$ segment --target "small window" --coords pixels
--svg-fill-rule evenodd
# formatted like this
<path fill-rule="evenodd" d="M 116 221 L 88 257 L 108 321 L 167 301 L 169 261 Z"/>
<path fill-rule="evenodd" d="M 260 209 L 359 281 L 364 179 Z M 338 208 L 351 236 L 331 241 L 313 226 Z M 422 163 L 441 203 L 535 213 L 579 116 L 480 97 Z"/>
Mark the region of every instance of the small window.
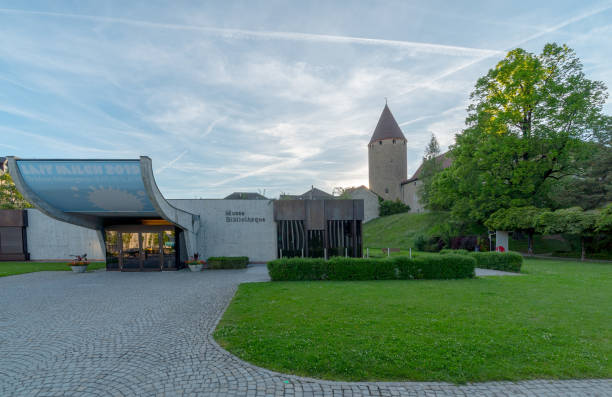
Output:
<path fill-rule="evenodd" d="M 385 193 L 389 194 L 387 193 L 389 193 L 389 189 L 387 188 L 385 188 Z"/>
<path fill-rule="evenodd" d="M 379 141 L 379 145 L 382 145 L 382 141 Z"/>
<path fill-rule="evenodd" d="M 392 142 L 394 145 L 396 142 L 396 141 L 394 138 Z"/>
<path fill-rule="evenodd" d="M 414 184 L 416 187 L 417 182 L 415 180 Z"/>

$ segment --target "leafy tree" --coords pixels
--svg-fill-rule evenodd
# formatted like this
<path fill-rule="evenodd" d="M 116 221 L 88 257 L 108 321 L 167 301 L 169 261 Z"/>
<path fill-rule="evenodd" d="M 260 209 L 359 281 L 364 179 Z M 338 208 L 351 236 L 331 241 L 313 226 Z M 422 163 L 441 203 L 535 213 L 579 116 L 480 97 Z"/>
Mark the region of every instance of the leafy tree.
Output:
<path fill-rule="evenodd" d="M 596 223 L 596 231 L 601 232 L 612 233 L 612 203 L 610 203 L 600 211 L 599 217 Z"/>
<path fill-rule="evenodd" d="M 431 189 L 433 179 L 436 174 L 442 170 L 443 164 L 442 165 L 443 160 L 440 156 L 440 149 L 439 144 L 434 134 L 432 134 L 430 141 L 426 147 L 420 173 L 417 177 L 423 182 L 418 191 L 418 193 L 421 201 L 425 207 L 429 208 Z"/>
<path fill-rule="evenodd" d="M 557 210 L 553 212 L 548 211 L 541 214 L 536 221 L 538 230 L 546 234 L 553 234 L 564 233 L 576 235 L 580 237 L 581 245 L 581 260 L 584 261 L 586 256 L 585 244 L 585 240 L 590 237 L 596 232 L 597 222 L 600 216 L 597 211 L 584 211 L 579 207 L 572 207 L 570 208 Z"/>
<path fill-rule="evenodd" d="M 502 208 L 492 214 L 485 223 L 488 228 L 494 230 L 519 231 L 527 233 L 528 237 L 528 254 L 533 255 L 533 236 L 536 230 L 537 222 L 538 217 L 546 210 L 532 206 L 527 206 L 521 207 Z"/>
<path fill-rule="evenodd" d="M 596 137 L 606 129 L 609 118 L 601 113 L 607 97 L 606 88 L 602 82 L 587 79 L 582 70 L 582 65 L 572 50 L 565 45 L 547 44 L 538 56 L 519 48 L 513 50 L 483 77 L 478 80 L 471 96 L 472 102 L 468 109 L 467 127 L 457 138 L 451 152 L 454 164 L 434 177 L 430 199 L 434 207 L 451 209 L 455 218 L 483 221 L 500 208 L 533 206 L 540 207 L 551 207 L 550 188 L 559 181 L 580 174 L 576 159 L 587 154 L 584 149 L 584 141 Z"/>
<path fill-rule="evenodd" d="M 579 206 L 586 209 L 595 209 L 612 201 L 612 117 L 608 117 L 608 125 L 604 133 L 596 135 L 596 142 L 589 142 L 584 145 L 585 154 L 576 158 L 577 166 L 579 173 L 575 176 L 565 178 L 551 188 L 550 199 L 559 207 Z"/>
<path fill-rule="evenodd" d="M 379 197 L 379 216 L 386 216 L 401 213 L 408 212 L 410 209 L 410 207 L 398 200 L 393 201 L 391 200 L 384 200 Z"/>
<path fill-rule="evenodd" d="M 19 209 L 30 208 L 33 206 L 27 202 L 19 192 L 16 187 L 13 181 L 8 172 L 3 172 L 5 173 L 0 173 L 0 209 Z"/>

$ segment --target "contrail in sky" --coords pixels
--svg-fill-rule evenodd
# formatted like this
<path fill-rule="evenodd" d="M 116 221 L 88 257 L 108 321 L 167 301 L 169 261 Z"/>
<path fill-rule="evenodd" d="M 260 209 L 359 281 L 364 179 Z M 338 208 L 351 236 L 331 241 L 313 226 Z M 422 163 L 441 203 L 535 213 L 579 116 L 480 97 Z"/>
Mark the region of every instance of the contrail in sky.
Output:
<path fill-rule="evenodd" d="M 167 23 L 112 17 L 40 11 L 0 8 L 0 13 L 24 15 L 31 15 L 86 20 L 98 22 L 121 24 L 147 28 L 203 32 L 233 39 L 249 39 L 253 38 L 277 40 L 347 44 L 352 44 L 391 47 L 452 56 L 471 56 L 500 55 L 502 51 L 458 46 L 397 40 L 392 40 L 333 35 L 276 31 L 264 31 L 237 29 L 208 27 L 203 26 Z"/>

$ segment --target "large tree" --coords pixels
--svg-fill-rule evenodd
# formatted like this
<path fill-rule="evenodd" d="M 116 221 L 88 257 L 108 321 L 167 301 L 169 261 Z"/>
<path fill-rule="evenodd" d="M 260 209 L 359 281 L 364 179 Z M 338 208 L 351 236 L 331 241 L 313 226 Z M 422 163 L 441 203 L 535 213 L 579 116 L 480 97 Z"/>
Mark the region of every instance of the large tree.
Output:
<path fill-rule="evenodd" d="M 442 165 L 443 160 L 440 155 L 440 149 L 439 144 L 434 134 L 432 133 L 430 141 L 425 149 L 422 165 L 418 177 L 422 183 L 418 191 L 421 203 L 427 208 L 429 208 L 432 182 L 435 175 L 442 170 L 443 164 Z"/>
<path fill-rule="evenodd" d="M 501 208 L 530 206 L 551 207 L 550 187 L 562 180 L 581 174 L 576 161 L 587 156 L 585 141 L 591 140 L 605 129 L 609 120 L 601 111 L 608 95 L 603 82 L 587 80 L 582 70 L 582 65 L 573 51 L 565 45 L 547 44 L 538 56 L 519 48 L 512 51 L 483 77 L 479 79 L 471 96 L 472 103 L 469 107 L 465 130 L 456 137 L 456 143 L 452 148 L 453 165 L 434 177 L 431 198 L 433 206 L 451 209 L 455 218 L 482 222 L 492 213 Z"/>

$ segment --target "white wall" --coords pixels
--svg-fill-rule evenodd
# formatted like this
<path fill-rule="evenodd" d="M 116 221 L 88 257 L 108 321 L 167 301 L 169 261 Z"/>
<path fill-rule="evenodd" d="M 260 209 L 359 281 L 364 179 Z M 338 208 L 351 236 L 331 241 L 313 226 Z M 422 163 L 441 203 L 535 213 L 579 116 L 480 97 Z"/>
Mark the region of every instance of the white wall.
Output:
<path fill-rule="evenodd" d="M 277 258 L 277 234 L 273 214 L 273 200 L 234 200 L 212 199 L 176 199 L 167 201 L 176 207 L 200 216 L 200 228 L 197 238 L 197 251 L 203 259 L 212 256 L 248 256 L 253 262 L 264 262 Z M 227 218 L 226 211 L 241 214 L 229 216 L 229 223 Z M 230 220 L 238 220 L 234 223 Z"/>
<path fill-rule="evenodd" d="M 27 238 L 27 247 L 31 260 L 68 260 L 72 259 L 69 255 L 79 255 L 87 253 L 90 260 L 105 260 L 96 231 L 56 220 L 47 216 L 36 209 L 28 209 L 28 226 L 26 230 Z"/>
<path fill-rule="evenodd" d="M 364 188 L 358 188 L 348 193 L 349 199 L 360 199 L 364 200 L 364 223 L 376 218 L 379 217 L 379 205 L 378 196 L 374 193 L 368 189 Z"/>

